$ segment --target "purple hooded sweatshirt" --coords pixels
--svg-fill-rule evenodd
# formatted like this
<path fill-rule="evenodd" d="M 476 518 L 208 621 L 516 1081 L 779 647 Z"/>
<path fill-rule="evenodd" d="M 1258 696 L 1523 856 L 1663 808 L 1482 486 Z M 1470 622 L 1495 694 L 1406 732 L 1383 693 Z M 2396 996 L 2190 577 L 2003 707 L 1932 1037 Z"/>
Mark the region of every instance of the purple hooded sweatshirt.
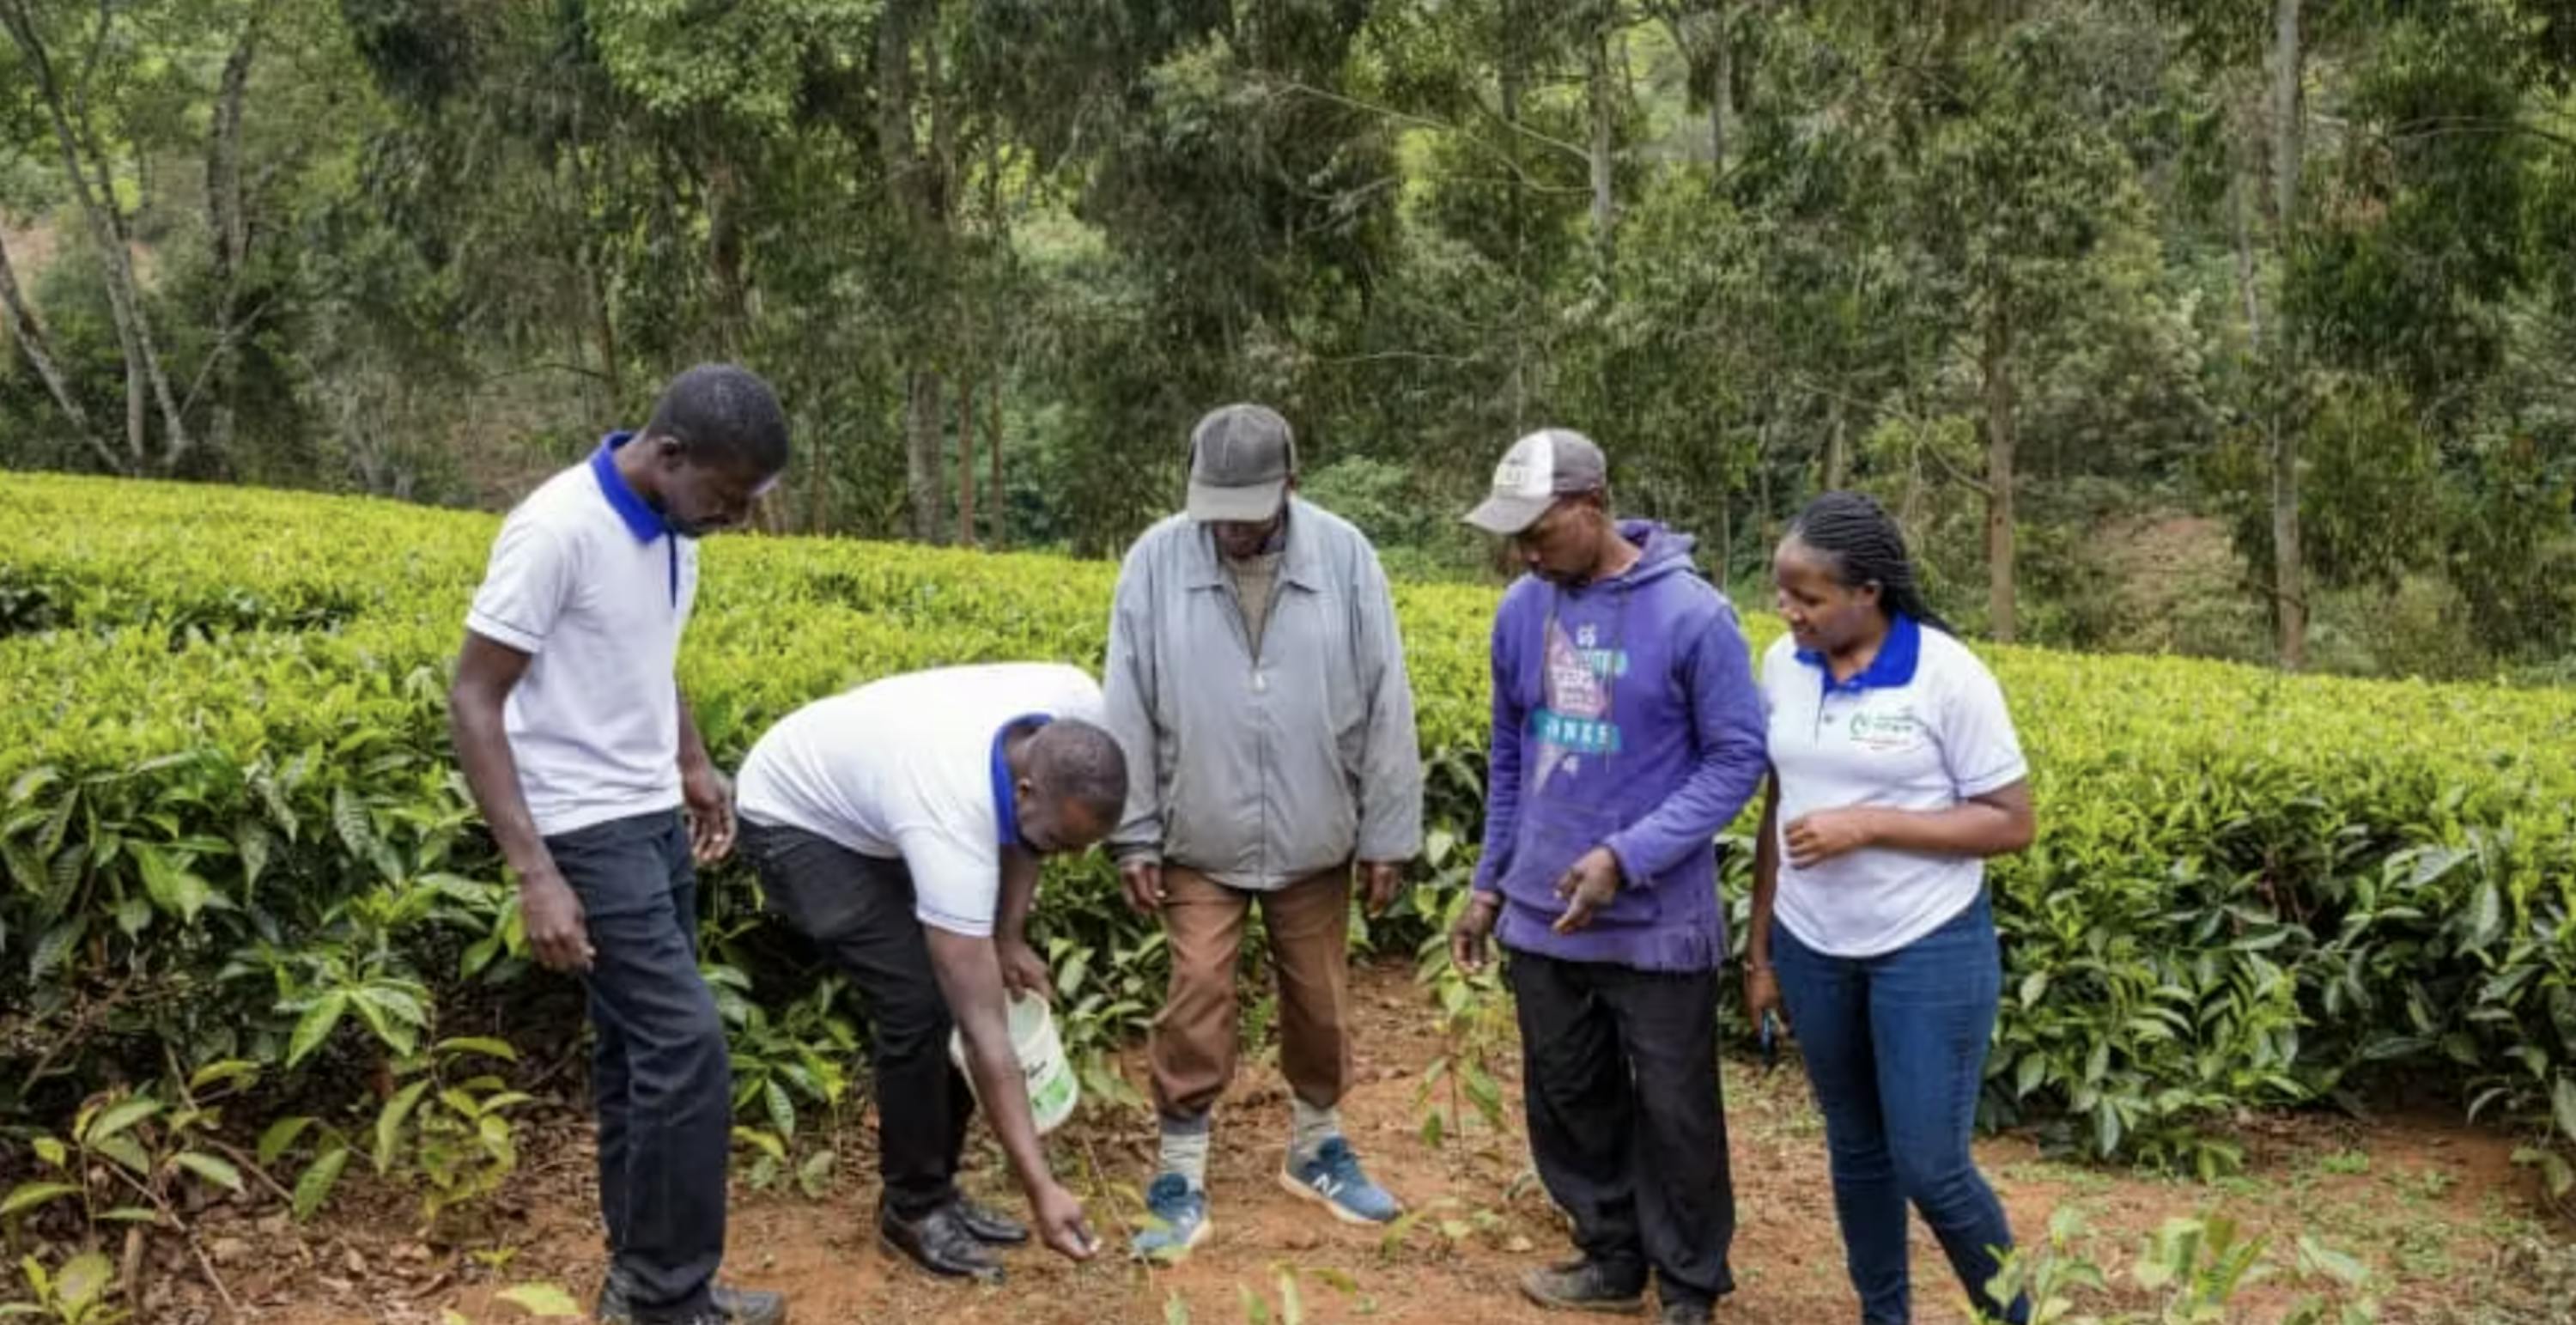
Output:
<path fill-rule="evenodd" d="M 1619 529 L 1643 554 L 1630 571 L 1600 583 L 1567 588 L 1527 575 L 1506 592 L 1491 641 L 1493 716 L 1484 847 L 1473 887 L 1503 896 L 1497 935 L 1504 947 L 1564 960 L 1683 972 L 1715 969 L 1728 953 L 1713 839 L 1755 794 L 1766 772 L 1764 713 L 1738 618 L 1728 600 L 1697 573 L 1689 560 L 1695 540 L 1648 521 L 1625 521 Z M 1554 885 L 1579 857 L 1605 843 L 1618 859 L 1623 883 L 1613 902 L 1579 933 L 1558 936 L 1551 927 L 1564 910 Z"/>

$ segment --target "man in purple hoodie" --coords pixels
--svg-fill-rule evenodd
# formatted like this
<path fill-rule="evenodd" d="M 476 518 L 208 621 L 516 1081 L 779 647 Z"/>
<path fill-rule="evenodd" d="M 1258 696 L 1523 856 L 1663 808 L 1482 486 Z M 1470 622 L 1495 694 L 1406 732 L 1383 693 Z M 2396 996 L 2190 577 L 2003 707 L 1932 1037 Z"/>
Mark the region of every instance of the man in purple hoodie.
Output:
<path fill-rule="evenodd" d="M 1470 902 L 1452 930 L 1452 956 L 1467 970 L 1483 966 L 1489 936 L 1505 948 L 1523 1044 L 1528 1137 L 1541 1180 L 1573 1221 L 1581 1260 L 1526 1274 L 1521 1289 L 1540 1305 L 1581 1310 L 1636 1310 L 1652 1271 L 1665 1325 L 1699 1325 L 1733 1284 L 1728 1258 L 1735 1218 L 1715 1042 L 1718 977 L 1727 949 L 1714 839 L 1757 791 L 1765 772 L 1764 713 L 1732 605 L 1691 567 L 1692 539 L 1655 523 L 1613 518 L 1603 453 L 1586 437 L 1553 428 L 1520 439 L 1496 468 L 1491 495 L 1467 519 L 1509 541 L 1528 573 L 1506 593 L 1491 636 L 1493 716 L 1484 847 Z"/>

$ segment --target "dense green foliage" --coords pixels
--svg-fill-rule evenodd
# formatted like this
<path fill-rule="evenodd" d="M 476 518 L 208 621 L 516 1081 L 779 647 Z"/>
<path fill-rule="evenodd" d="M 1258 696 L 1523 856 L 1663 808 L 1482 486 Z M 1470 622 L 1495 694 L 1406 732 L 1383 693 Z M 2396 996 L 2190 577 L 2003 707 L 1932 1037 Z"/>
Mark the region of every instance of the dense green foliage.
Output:
<path fill-rule="evenodd" d="M 280 1154 L 374 1153 L 380 1169 L 419 1169 L 428 1199 L 472 1190 L 491 1157 L 398 1145 L 510 1100 L 500 1082 L 427 1092 L 459 1054 L 567 1057 L 580 1024 L 570 985 L 524 963 L 494 852 L 473 824 L 444 736 L 444 681 L 494 521 L 385 503 L 125 481 L 19 477 L 0 489 L 0 1008 L 0 1116 L 55 1124 L 95 1090 L 257 1067 L 259 1108 L 315 1120 L 279 1143 Z M 2072 1146 L 2217 1170 L 2233 1152 L 2204 1126 L 2242 1107 L 2365 1099 L 2406 1084 L 2567 1150 L 2576 1127 L 2576 697 L 2564 691 L 2296 678 L 2225 664 L 1998 649 L 1992 655 L 2034 761 L 2040 843 L 1995 871 L 2009 978 L 1988 1095 L 1989 1120 L 2039 1123 Z M 813 697 L 898 669 L 978 659 L 1052 656 L 1098 666 L 1111 570 L 1096 563 L 797 538 L 716 539 L 682 674 L 712 748 L 730 765 L 768 721 Z M 707 892 L 708 957 L 734 1031 L 745 1136 L 773 1175 L 794 1161 L 799 1127 L 842 1101 L 855 1073 L 850 1008 L 794 943 L 760 921 L 749 882 L 729 865 Z M 1410 953 L 1455 903 L 1477 833 L 1490 592 L 1413 584 L 1398 590 L 1430 766 L 1434 853 L 1407 904 L 1355 940 Z M 1134 1032 L 1160 999 L 1160 946 L 1095 857 L 1051 872 L 1037 915 L 1077 1045 L 1093 1049 Z M 370 1122 L 386 1097 L 448 1112 Z M 1727 871 L 1740 908 L 1747 851 Z M 1095 1100 L 1119 1095 L 1095 1069 Z"/>
<path fill-rule="evenodd" d="M 2312 666 L 2381 675 L 2566 677 L 2576 622 L 2576 406 L 2563 365 L 2576 342 L 2576 133 L 2570 133 L 2576 30 L 2557 0 L 747 0 L 582 0 L 514 5 L 468 0 L 0 0 L 0 237 L 29 311 L 0 320 L 0 465 L 233 478 L 492 507 L 604 429 L 640 418 L 658 380 L 695 358 L 739 357 L 777 380 L 797 422 L 799 465 L 765 518 L 774 529 L 955 541 L 970 502 L 979 539 L 1111 554 L 1173 493 L 1188 421 L 1224 399 L 1267 398 L 1299 423 L 1316 486 L 1347 497 L 1400 563 L 1460 574 L 1480 552 L 1447 518 L 1511 436 L 1544 422 L 1584 427 L 1611 448 L 1632 505 L 1694 527 L 1731 579 L 1755 571 L 1779 522 L 1819 486 L 1866 486 L 1904 514 L 1944 611 L 1977 633 L 2087 648 L 2273 659 L 2275 614 L 2299 607 Z"/>

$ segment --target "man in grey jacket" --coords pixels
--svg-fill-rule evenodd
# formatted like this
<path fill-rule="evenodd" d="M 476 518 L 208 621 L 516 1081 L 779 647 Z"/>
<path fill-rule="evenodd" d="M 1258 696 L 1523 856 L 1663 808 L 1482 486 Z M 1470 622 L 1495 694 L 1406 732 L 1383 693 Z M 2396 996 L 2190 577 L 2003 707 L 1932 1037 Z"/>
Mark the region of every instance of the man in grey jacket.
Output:
<path fill-rule="evenodd" d="M 1368 1178 L 1342 1132 L 1335 1109 L 1353 1074 L 1348 1028 L 1348 916 L 1355 861 L 1374 913 L 1391 903 L 1421 839 L 1421 773 L 1412 698 L 1388 584 L 1373 548 L 1351 524 L 1295 496 L 1295 447 L 1288 423 L 1272 409 L 1238 403 L 1210 413 L 1193 429 L 1188 509 L 1147 532 L 1127 554 L 1115 594 L 1105 686 L 1108 719 L 1132 770 L 1126 820 L 1110 840 L 1133 906 L 1162 913 L 1171 951 L 1171 987 L 1150 1043 L 1153 1092 L 1161 1123 L 1161 1168 L 1146 1197 L 1153 1224 L 1135 1240 L 1139 1256 L 1175 1260 L 1209 1234 L 1205 1173 L 1212 1106 L 1230 1081 L 1238 1054 L 1235 973 L 1249 909 L 1261 906 L 1279 986 L 1281 1064 L 1292 1093 L 1292 1132 L 1280 1182 L 1348 1223 L 1383 1223 L 1398 1216 L 1397 1201 Z"/>

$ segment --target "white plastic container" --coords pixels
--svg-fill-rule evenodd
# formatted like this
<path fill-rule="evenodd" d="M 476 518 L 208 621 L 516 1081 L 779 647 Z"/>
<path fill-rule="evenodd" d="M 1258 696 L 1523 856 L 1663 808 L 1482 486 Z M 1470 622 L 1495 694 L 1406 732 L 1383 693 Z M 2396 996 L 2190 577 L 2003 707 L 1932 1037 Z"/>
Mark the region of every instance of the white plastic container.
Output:
<path fill-rule="evenodd" d="M 1072 1115 L 1080 1095 L 1078 1080 L 1066 1057 L 1047 1002 L 1034 996 L 1015 997 L 1009 1005 L 1008 1028 L 1014 1054 L 1022 1070 L 1036 1129 L 1041 1136 L 1053 1131 Z M 968 1080 L 970 1090 L 974 1089 L 973 1074 L 967 1062 L 962 1032 L 951 1032 L 951 1059 Z"/>

